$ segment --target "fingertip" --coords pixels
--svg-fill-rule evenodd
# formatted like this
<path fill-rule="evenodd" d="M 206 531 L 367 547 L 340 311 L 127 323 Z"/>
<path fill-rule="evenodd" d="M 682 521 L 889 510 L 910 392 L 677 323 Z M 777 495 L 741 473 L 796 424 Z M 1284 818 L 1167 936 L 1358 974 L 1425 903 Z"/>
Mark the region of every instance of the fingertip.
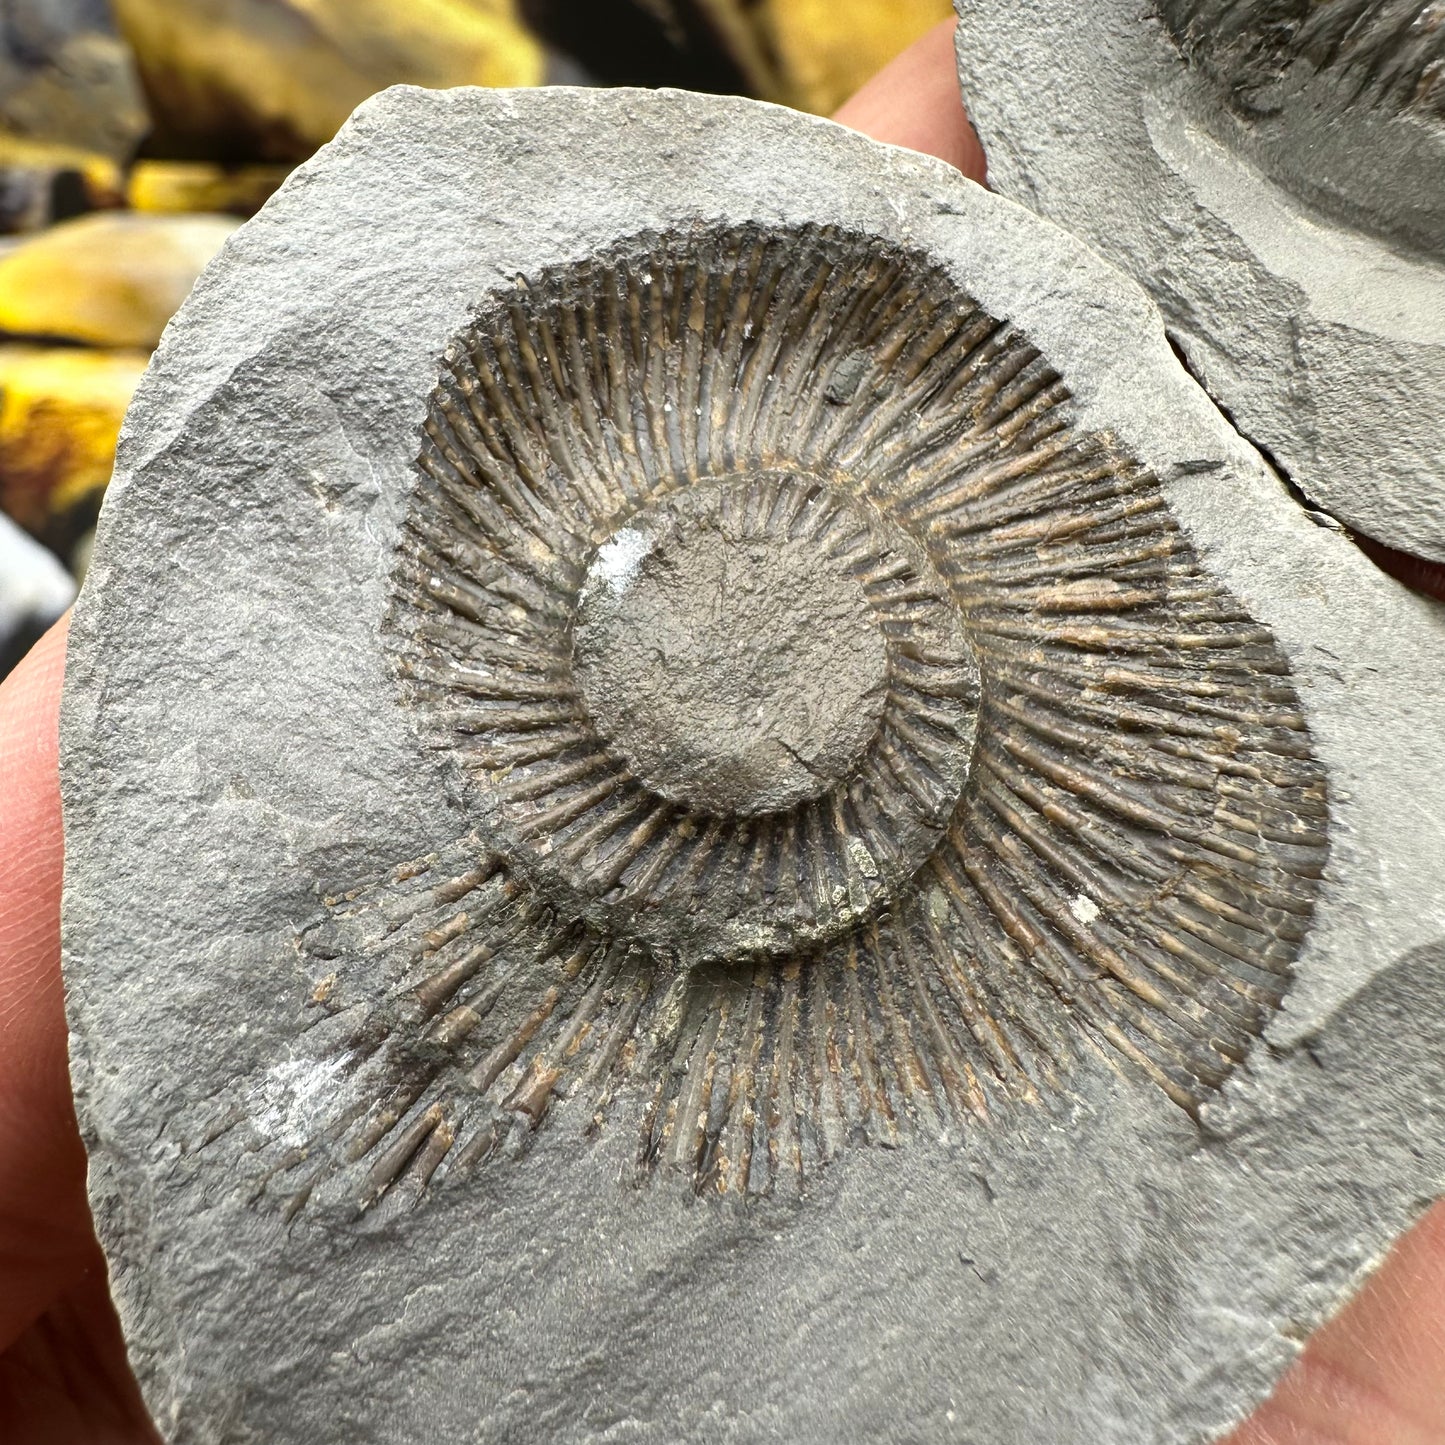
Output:
<path fill-rule="evenodd" d="M 63 859 L 63 840 L 58 769 L 59 747 L 59 710 L 69 615 L 56 623 L 0 685 L 0 984 L 10 1005 L 0 1017 L 0 1072 L 26 1042 L 26 1019 L 16 1013 L 18 992 L 43 981 L 58 1000 L 59 905 Z"/>
<path fill-rule="evenodd" d="M 1421 1442 L 1445 1440 L 1445 1202 L 1437 1203 L 1395 1247 L 1356 1297 L 1309 1341 L 1303 1353 L 1258 1412 L 1220 1445 L 1283 1445 L 1287 1442 Z"/>
<path fill-rule="evenodd" d="M 966 113 L 959 88 L 954 50 L 956 21 L 949 19 L 938 24 L 881 70 L 835 113 L 834 119 L 881 142 L 907 147 L 949 162 L 971 180 L 986 184 L 986 162 L 982 147 Z"/>
<path fill-rule="evenodd" d="M 71 1278 L 90 1239 L 90 1225 L 84 1190 L 85 1158 L 74 1120 L 68 1069 L 66 1022 L 60 972 L 59 916 L 64 852 L 58 772 L 58 723 L 67 623 L 62 619 L 0 685 L 0 1348 Z"/>

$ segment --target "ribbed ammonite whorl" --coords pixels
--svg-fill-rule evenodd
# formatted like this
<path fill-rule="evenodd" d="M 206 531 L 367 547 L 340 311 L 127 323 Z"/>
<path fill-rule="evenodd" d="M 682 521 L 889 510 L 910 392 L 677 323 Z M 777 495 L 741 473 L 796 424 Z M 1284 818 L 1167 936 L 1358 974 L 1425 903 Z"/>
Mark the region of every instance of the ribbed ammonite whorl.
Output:
<path fill-rule="evenodd" d="M 340 901 L 313 954 L 399 958 L 391 1001 L 350 1010 L 342 963 L 332 1003 L 350 1023 L 335 1056 L 352 1104 L 306 1162 L 297 1200 L 340 1162 L 360 1167 L 362 1200 L 475 1165 L 555 1117 L 580 1135 L 617 1125 L 637 1130 L 639 1173 L 674 1165 L 697 1190 L 754 1193 L 798 1182 L 846 1145 L 988 1120 L 996 1103 L 1062 1091 L 1079 1056 L 1103 1054 L 1193 1110 L 1243 1055 L 1283 996 L 1324 859 L 1325 790 L 1282 654 L 1199 563 L 1152 476 L 1105 436 L 1080 434 L 1050 362 L 922 255 L 830 228 L 699 227 L 639 237 L 490 294 L 449 353 L 427 415 L 388 631 L 407 705 L 462 773 L 475 836 Z"/>

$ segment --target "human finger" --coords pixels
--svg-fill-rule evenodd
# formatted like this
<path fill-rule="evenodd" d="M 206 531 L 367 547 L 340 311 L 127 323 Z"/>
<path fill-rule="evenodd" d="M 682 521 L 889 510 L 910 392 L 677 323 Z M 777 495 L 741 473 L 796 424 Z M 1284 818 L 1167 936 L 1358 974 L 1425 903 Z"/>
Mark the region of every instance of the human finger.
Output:
<path fill-rule="evenodd" d="M 1268 1402 L 1224 1445 L 1438 1445 L 1445 1437 L 1445 1203 L 1439 1203 L 1400 1242 L 1347 1308 L 1315 1335 Z"/>
<path fill-rule="evenodd" d="M 146 1411 L 128 1363 L 110 1299 L 104 1262 L 96 1247 L 92 1264 L 78 1281 L 58 1297 L 0 1359 L 0 1439 L 8 1445 L 158 1445 L 159 1437 Z"/>
<path fill-rule="evenodd" d="M 983 151 L 966 114 L 959 89 L 954 49 L 955 20 L 947 20 L 936 26 L 876 74 L 833 115 L 835 120 L 883 142 L 907 147 L 941 158 L 978 183 L 986 181 L 986 165 Z"/>
<path fill-rule="evenodd" d="M 71 1102 L 59 949 L 59 913 L 63 851 L 58 774 L 58 713 L 66 633 L 66 622 L 55 625 L 0 687 L 0 1282 L 0 1349 L 4 1348 L 86 1267 L 92 1235 L 84 1185 L 85 1161 Z"/>

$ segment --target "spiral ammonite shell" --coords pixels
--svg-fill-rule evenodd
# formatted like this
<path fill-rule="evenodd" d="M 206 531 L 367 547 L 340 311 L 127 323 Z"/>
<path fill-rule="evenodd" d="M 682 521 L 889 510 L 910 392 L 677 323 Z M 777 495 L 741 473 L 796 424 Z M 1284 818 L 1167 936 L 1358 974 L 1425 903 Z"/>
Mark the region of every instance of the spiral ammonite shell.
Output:
<path fill-rule="evenodd" d="M 326 1187 L 408 1199 L 495 1156 L 512 1162 L 543 1123 L 574 1134 L 635 1130 L 638 1178 L 674 1170 L 700 1194 L 795 1190 L 843 1148 L 928 1131 L 999 1127 L 997 1105 L 1064 1093 L 1080 1056 L 1104 1056 L 1193 1111 L 1246 1053 L 1285 993 L 1325 859 L 1326 790 L 1281 650 L 1199 561 L 1150 473 L 1107 436 L 1077 431 L 1060 376 L 1008 319 L 987 315 L 927 256 L 834 228 L 701 225 L 637 237 L 491 293 L 448 354 L 429 407 L 387 628 L 402 695 L 424 738 L 455 760 L 476 833 L 332 903 L 330 919 L 307 936 L 341 1098 L 333 1128 L 282 1169 L 294 1206 Z M 357 980 L 380 969 L 393 984 L 380 1002 Z"/>

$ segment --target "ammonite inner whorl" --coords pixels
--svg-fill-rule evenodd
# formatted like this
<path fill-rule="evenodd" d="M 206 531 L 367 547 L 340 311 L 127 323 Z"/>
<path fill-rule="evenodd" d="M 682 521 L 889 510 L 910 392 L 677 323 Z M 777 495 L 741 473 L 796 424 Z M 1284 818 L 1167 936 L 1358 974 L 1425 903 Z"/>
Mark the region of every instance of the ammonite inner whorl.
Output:
<path fill-rule="evenodd" d="M 1105 435 L 1080 434 L 1050 362 L 1005 320 L 986 314 L 928 257 L 833 228 L 698 227 L 638 236 L 490 295 L 451 350 L 429 408 L 388 631 L 406 702 L 464 777 L 476 837 L 348 898 L 313 952 L 397 956 L 395 995 L 344 1043 L 352 1110 L 331 1134 L 332 1153 L 365 1169 L 364 1199 L 477 1163 L 559 1116 L 582 1136 L 631 1117 L 642 1176 L 669 1164 L 701 1191 L 763 1192 L 803 1178 L 850 1142 L 896 1141 L 914 1130 L 988 1126 L 996 1102 L 1066 1090 L 1073 1061 L 1100 1052 L 1193 1110 L 1241 1058 L 1283 997 L 1324 859 L 1325 789 L 1281 652 L 1194 555 L 1152 476 Z"/>

